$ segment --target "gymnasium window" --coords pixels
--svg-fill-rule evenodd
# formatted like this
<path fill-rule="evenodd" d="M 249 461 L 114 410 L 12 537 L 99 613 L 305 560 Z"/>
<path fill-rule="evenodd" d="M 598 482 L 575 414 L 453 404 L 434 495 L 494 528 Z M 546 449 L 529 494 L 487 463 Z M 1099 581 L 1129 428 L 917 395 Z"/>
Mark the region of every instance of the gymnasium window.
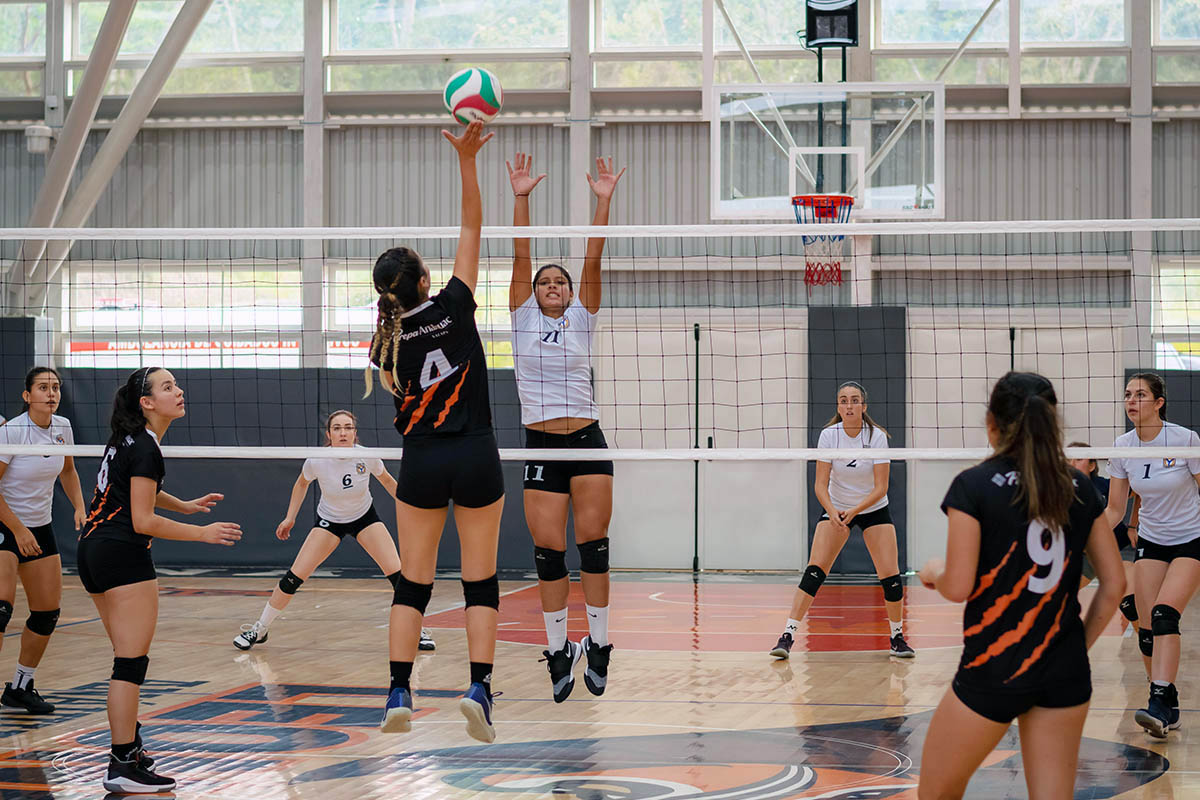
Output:
<path fill-rule="evenodd" d="M 185 50 L 186 54 L 300 53 L 303 49 L 303 0 L 214 0 Z M 141 0 L 136 6 L 120 50 L 120 55 L 149 55 L 155 51 L 183 3 L 179 0 Z M 79 0 L 75 6 L 72 60 L 86 59 L 94 44 L 109 3 L 93 0 Z"/>
<path fill-rule="evenodd" d="M 876 0 L 875 12 L 876 28 L 875 45 L 881 47 L 892 45 L 936 45 L 955 47 L 962 42 L 988 5 L 991 0 L 954 0 L 950 3 L 943 0 Z M 1008 0 L 1003 0 L 991 13 L 972 42 L 972 46 L 982 46 L 1004 44 L 1008 42 Z"/>
<path fill-rule="evenodd" d="M 568 47 L 567 0 L 505 0 L 501 2 L 467 3 L 444 1 L 423 3 L 418 13 L 414 2 L 402 0 L 335 0 L 334 44 L 337 51 L 394 51 L 555 48 Z"/>
<path fill-rule="evenodd" d="M 1160 42 L 1200 42 L 1200 0 L 1158 0 L 1157 17 L 1157 37 Z"/>

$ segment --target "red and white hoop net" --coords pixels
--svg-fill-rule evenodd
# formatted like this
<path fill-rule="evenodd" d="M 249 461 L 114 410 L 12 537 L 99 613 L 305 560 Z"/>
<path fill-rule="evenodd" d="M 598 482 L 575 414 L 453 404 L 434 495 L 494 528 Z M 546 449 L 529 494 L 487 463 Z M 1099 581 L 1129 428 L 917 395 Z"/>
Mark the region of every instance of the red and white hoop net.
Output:
<path fill-rule="evenodd" d="M 804 244 L 806 269 L 804 281 L 810 291 L 813 286 L 842 285 L 841 258 L 843 254 L 844 235 L 803 235 L 802 239 Z M 849 221 L 853 203 L 853 196 L 844 194 L 794 195 L 792 202 L 797 224 L 844 223 Z"/>

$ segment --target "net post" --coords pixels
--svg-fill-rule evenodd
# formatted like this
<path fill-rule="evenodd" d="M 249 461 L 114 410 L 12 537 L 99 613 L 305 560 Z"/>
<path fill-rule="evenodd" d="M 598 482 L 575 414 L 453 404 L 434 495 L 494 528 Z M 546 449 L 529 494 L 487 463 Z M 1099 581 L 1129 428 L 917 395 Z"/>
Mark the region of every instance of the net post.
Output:
<path fill-rule="evenodd" d="M 695 347 L 694 404 L 694 449 L 700 450 L 700 323 L 694 323 L 693 332 Z M 692 570 L 694 574 L 698 574 L 700 570 L 699 550 L 700 502 L 699 468 L 700 462 L 698 458 L 693 461 L 694 483 L 693 555 Z M 709 442 L 712 447 L 711 436 Z"/>

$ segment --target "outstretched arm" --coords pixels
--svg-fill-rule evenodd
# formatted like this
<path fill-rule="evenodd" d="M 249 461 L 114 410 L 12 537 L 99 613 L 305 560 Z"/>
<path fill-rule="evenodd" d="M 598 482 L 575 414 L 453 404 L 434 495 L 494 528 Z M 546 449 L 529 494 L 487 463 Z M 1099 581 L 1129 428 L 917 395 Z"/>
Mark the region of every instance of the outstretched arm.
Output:
<path fill-rule="evenodd" d="M 515 156 L 516 167 L 506 161 L 515 200 L 513 222 L 514 226 L 530 226 L 529 196 L 533 188 L 547 176 L 543 173 L 535 179 L 531 177 L 532 157 L 519 151 Z M 532 270 L 530 238 L 514 238 L 514 254 L 509 297 L 510 311 L 514 311 L 524 303 L 532 293 Z"/>
<path fill-rule="evenodd" d="M 483 122 L 476 121 L 469 124 L 460 138 L 445 130 L 441 134 L 448 140 L 458 153 L 462 191 L 462 211 L 461 230 L 456 251 L 453 275 L 463 282 L 473 294 L 476 288 L 479 268 L 480 238 L 482 223 L 482 205 L 475 157 L 482 147 L 494 134 L 483 135 Z"/>
<path fill-rule="evenodd" d="M 598 312 L 601 306 L 602 294 L 601 258 L 605 244 L 605 238 L 589 238 L 587 242 L 579 292 L 580 301 L 590 313 L 594 314 Z M 624 174 L 625 167 L 618 173 L 613 172 L 613 164 L 610 156 L 607 162 L 602 158 L 597 158 L 597 178 L 593 179 L 590 172 L 586 177 L 591 188 L 597 199 L 597 205 L 592 225 L 607 225 L 609 221 L 609 212 L 612 196 L 620 177 Z"/>

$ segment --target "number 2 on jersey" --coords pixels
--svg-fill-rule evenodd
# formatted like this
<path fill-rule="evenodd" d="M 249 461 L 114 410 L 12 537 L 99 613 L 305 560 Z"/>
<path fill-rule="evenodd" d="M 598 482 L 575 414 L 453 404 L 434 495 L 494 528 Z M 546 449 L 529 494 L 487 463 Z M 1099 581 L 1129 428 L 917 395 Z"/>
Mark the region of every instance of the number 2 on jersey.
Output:
<path fill-rule="evenodd" d="M 1043 577 L 1031 576 L 1028 582 L 1028 590 L 1038 594 L 1044 594 L 1056 588 L 1064 571 L 1066 555 L 1065 534 L 1049 531 L 1041 522 L 1034 520 L 1029 525 L 1027 532 L 1027 550 L 1034 563 L 1041 566 L 1050 565 L 1050 573 Z M 1047 538 L 1050 544 L 1047 548 Z"/>
<path fill-rule="evenodd" d="M 457 368 L 451 366 L 442 349 L 438 348 L 427 353 L 421 372 L 420 383 L 422 389 L 427 389 L 431 386 L 440 382 L 455 372 Z"/>

